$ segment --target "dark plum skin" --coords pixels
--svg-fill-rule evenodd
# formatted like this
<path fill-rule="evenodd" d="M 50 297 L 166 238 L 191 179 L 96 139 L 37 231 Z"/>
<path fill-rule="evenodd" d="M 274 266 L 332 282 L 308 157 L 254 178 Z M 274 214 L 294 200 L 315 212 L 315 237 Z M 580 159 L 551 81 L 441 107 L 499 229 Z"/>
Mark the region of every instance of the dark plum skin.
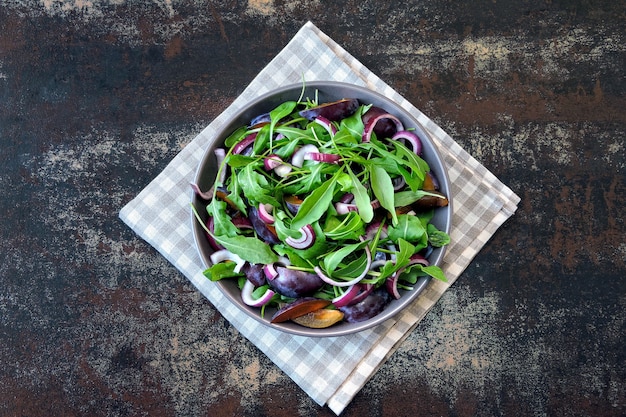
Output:
<path fill-rule="evenodd" d="M 381 313 L 391 300 L 390 295 L 383 289 L 378 289 L 368 296 L 362 301 L 356 304 L 340 308 L 339 310 L 344 313 L 344 320 L 351 323 L 361 322 L 369 319 Z"/>
<path fill-rule="evenodd" d="M 298 271 L 286 268 L 287 267 L 277 266 L 276 269 L 278 276 L 272 280 L 268 280 L 269 285 L 277 292 L 287 297 L 298 298 L 309 295 L 313 293 L 322 287 L 324 283 L 318 275 L 302 271 Z"/>
<path fill-rule="evenodd" d="M 299 115 L 309 120 L 313 120 L 317 117 L 323 117 L 331 121 L 338 121 L 348 117 L 354 113 L 359 108 L 359 103 L 357 99 L 342 99 L 337 101 L 323 104 L 309 109 L 300 111 Z"/>
<path fill-rule="evenodd" d="M 253 227 L 260 238 L 266 242 L 272 244 L 277 244 L 281 242 L 278 238 L 259 217 L 258 213 L 258 209 L 255 207 L 250 207 L 248 211 L 248 217 L 251 222 Z"/>
<path fill-rule="evenodd" d="M 379 120 L 374 126 L 373 130 L 376 134 L 378 138 L 389 138 L 393 136 L 397 131 L 396 124 L 389 119 L 384 118 Z M 367 126 L 371 119 L 373 119 L 381 115 L 388 114 L 385 110 L 378 107 L 372 106 L 367 112 L 363 114 L 362 119 L 363 123 Z"/>
<path fill-rule="evenodd" d="M 263 270 L 263 265 L 246 263 L 246 265 L 243 270 L 245 274 L 247 279 L 257 287 L 259 287 L 266 284 L 265 274 Z"/>

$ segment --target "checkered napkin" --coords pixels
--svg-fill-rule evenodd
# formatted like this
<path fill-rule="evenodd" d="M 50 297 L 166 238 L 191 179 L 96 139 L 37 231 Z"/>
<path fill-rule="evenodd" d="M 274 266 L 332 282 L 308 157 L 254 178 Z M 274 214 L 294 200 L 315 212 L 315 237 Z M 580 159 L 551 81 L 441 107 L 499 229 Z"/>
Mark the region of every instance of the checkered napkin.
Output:
<path fill-rule="evenodd" d="M 205 295 L 227 320 L 262 351 L 320 405 L 326 404 L 339 415 L 356 394 L 462 272 L 493 234 L 516 210 L 520 198 L 460 147 L 444 131 L 310 22 L 305 24 L 289 43 L 258 75 L 231 105 L 182 150 L 154 180 L 120 211 L 120 218 L 140 236 L 153 246 L 177 268 Z M 424 291 L 411 306 L 395 317 L 376 327 L 350 336 L 326 338 L 313 338 L 291 335 L 268 327 L 249 317 L 221 295 L 217 287 L 201 274 L 204 268 L 194 243 L 190 217 L 190 186 L 208 142 L 230 116 L 256 96 L 283 85 L 300 82 L 305 81 L 333 80 L 366 86 L 389 97 L 413 114 L 430 133 L 443 156 L 450 176 L 454 210 L 451 239 L 442 267 L 449 281 L 432 280 Z"/>

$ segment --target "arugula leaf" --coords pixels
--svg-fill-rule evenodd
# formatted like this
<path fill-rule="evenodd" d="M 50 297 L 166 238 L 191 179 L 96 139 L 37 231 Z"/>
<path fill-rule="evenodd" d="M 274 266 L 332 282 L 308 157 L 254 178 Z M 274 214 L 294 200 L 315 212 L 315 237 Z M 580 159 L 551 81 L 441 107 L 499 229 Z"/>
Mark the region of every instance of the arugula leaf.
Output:
<path fill-rule="evenodd" d="M 251 164 L 260 162 L 258 158 L 239 154 L 230 154 L 225 162 L 232 168 L 239 168 L 244 167 Z"/>
<path fill-rule="evenodd" d="M 359 180 L 352 170 L 348 168 L 348 172 L 352 181 L 352 185 L 351 190 L 354 196 L 354 200 L 358 210 L 358 214 L 364 222 L 368 223 L 372 221 L 374 214 L 370 198 L 365 187 Z"/>
<path fill-rule="evenodd" d="M 213 265 L 207 269 L 203 271 L 205 277 L 212 281 L 217 281 L 222 279 L 229 278 L 238 277 L 244 274 L 240 272 L 238 273 L 233 271 L 236 266 L 236 263 L 231 261 L 226 261 L 224 262 L 220 262 Z"/>
<path fill-rule="evenodd" d="M 328 216 L 324 226 L 324 232 L 326 236 L 332 239 L 337 240 L 357 239 L 365 233 L 364 223 L 359 214 L 353 212 L 349 212 L 342 219 L 336 216 Z"/>
<path fill-rule="evenodd" d="M 298 229 L 307 224 L 310 224 L 320 219 L 327 210 L 332 200 L 336 183 L 337 183 L 337 174 L 322 184 L 305 198 L 291 224 L 292 229 Z"/>
<path fill-rule="evenodd" d="M 265 152 L 269 142 L 271 138 L 270 133 L 270 125 L 266 124 L 259 130 L 255 139 L 253 143 L 253 153 L 256 155 L 261 155 Z"/>
<path fill-rule="evenodd" d="M 214 239 L 232 253 L 251 263 L 258 264 L 269 264 L 277 261 L 279 256 L 273 251 L 269 245 L 255 237 L 235 236 L 212 235 Z"/>
<path fill-rule="evenodd" d="M 422 190 L 413 191 L 411 190 L 409 191 L 402 191 L 395 193 L 394 202 L 395 207 L 402 207 L 407 206 L 415 202 L 421 198 L 425 196 L 433 196 L 442 197 L 438 194 Z"/>
<path fill-rule="evenodd" d="M 427 232 L 429 241 L 433 247 L 441 247 L 450 244 L 450 236 L 446 233 L 437 229 L 437 227 L 429 223 L 427 226 Z"/>
<path fill-rule="evenodd" d="M 424 266 L 420 264 L 415 264 L 406 268 L 402 275 L 401 274 L 400 279 L 404 279 L 405 274 L 408 276 L 425 276 L 427 275 L 444 282 L 448 282 L 446 277 L 441 268 L 435 265 Z"/>
<path fill-rule="evenodd" d="M 398 218 L 397 224 L 388 226 L 388 236 L 391 240 L 396 241 L 400 239 L 403 239 L 409 242 L 420 242 L 426 231 L 422 223 L 418 217 L 406 214 L 400 214 Z"/>
<path fill-rule="evenodd" d="M 370 183 L 374 194 L 383 208 L 384 208 L 392 215 L 392 224 L 397 224 L 398 220 L 394 205 L 394 191 L 392 182 L 390 176 L 382 167 L 375 165 L 370 165 L 369 171 L 370 175 Z"/>
<path fill-rule="evenodd" d="M 405 160 L 414 173 L 421 179 L 423 180 L 426 172 L 430 171 L 429 165 L 420 157 L 411 150 L 409 149 L 399 141 L 392 141 L 393 144 L 396 150 L 397 155 Z"/>
<path fill-rule="evenodd" d="M 266 177 L 256 171 L 254 165 L 249 165 L 238 171 L 238 180 L 244 195 L 245 195 L 251 205 L 256 205 L 256 203 L 263 203 L 270 204 L 275 207 L 279 205 L 275 197 L 273 197 Z"/>
<path fill-rule="evenodd" d="M 322 262 L 325 270 L 331 277 L 337 267 L 345 258 L 353 253 L 362 249 L 369 243 L 365 241 L 352 244 L 346 245 L 335 251 L 326 256 Z"/>
<path fill-rule="evenodd" d="M 362 114 L 368 110 L 372 106 L 370 105 L 366 106 L 360 105 L 357 111 L 350 116 L 340 121 L 340 128 L 338 132 L 344 131 L 350 135 L 355 143 L 359 143 L 362 141 L 362 137 L 364 129 L 364 125 L 362 121 Z M 340 140 L 336 139 L 337 143 L 340 143 Z"/>
<path fill-rule="evenodd" d="M 287 101 L 282 103 L 277 107 L 274 110 L 270 111 L 269 138 L 270 143 L 269 150 L 272 151 L 273 146 L 272 142 L 274 134 L 274 130 L 277 123 L 282 119 L 290 115 L 293 111 L 297 104 L 295 101 Z"/>
<path fill-rule="evenodd" d="M 225 146 L 229 148 L 233 146 L 237 143 L 239 142 L 247 136 L 248 132 L 248 130 L 246 126 L 242 126 L 237 129 L 230 135 L 225 139 Z"/>
<path fill-rule="evenodd" d="M 232 223 L 231 218 L 226 212 L 226 207 L 227 205 L 224 201 L 214 198 L 206 207 L 207 212 L 213 217 L 214 229 L 214 233 L 219 235 L 232 236 L 237 235 L 238 231 L 237 227 Z"/>

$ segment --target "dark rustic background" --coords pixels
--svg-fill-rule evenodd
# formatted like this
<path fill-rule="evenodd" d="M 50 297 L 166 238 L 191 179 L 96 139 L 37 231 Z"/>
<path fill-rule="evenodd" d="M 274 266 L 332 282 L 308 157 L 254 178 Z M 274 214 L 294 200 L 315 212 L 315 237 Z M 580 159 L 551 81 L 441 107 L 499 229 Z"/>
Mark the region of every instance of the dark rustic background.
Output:
<path fill-rule="evenodd" d="M 292 381 L 231 327 L 182 275 L 117 219 L 118 210 L 159 173 L 178 151 L 218 115 L 309 19 L 429 116 L 523 198 L 518 211 L 494 237 L 445 296 L 345 410 L 344 416 L 622 416 L 626 414 L 626 350 L 624 346 L 626 310 L 626 136 L 626 2 L 622 0 L 325 1 L 7 0 L 0 2 L 0 329 L 0 416 L 333 416 L 331 411 L 312 402 Z"/>

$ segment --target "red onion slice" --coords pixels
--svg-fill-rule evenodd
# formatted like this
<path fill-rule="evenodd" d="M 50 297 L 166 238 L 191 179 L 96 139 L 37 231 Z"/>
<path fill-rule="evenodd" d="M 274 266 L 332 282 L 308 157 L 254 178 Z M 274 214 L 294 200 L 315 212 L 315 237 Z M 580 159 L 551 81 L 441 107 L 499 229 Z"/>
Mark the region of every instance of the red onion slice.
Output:
<path fill-rule="evenodd" d="M 274 169 L 283 164 L 282 160 L 279 156 L 275 154 L 271 154 L 264 158 L 264 167 L 266 171 L 269 171 Z"/>
<path fill-rule="evenodd" d="M 239 154 L 241 153 L 253 143 L 256 138 L 257 134 L 258 133 L 251 133 L 239 142 L 233 146 L 232 151 L 233 154 Z"/>
<path fill-rule="evenodd" d="M 337 133 L 337 129 L 331 121 L 325 117 L 321 116 L 317 116 L 313 121 L 319 125 L 325 128 L 331 136 L 332 137 Z"/>
<path fill-rule="evenodd" d="M 352 299 L 348 304 L 349 305 L 353 305 L 358 303 L 362 301 L 375 289 L 375 285 L 373 284 L 356 284 L 356 286 L 360 287 L 361 292 Z"/>
<path fill-rule="evenodd" d="M 406 143 L 410 144 L 412 149 L 415 154 L 420 155 L 422 154 L 422 143 L 419 137 L 415 133 L 408 131 L 403 130 L 398 132 L 390 139 L 395 140 L 402 140 Z"/>
<path fill-rule="evenodd" d="M 391 295 L 396 299 L 397 299 L 401 298 L 401 294 L 399 292 L 397 284 L 398 284 L 398 279 L 399 275 L 400 274 L 396 273 L 386 279 L 385 284 L 386 288 L 390 295 Z"/>
<path fill-rule="evenodd" d="M 339 308 L 348 305 L 360 291 L 360 288 L 358 284 L 355 284 L 350 287 L 341 295 L 333 299 L 332 300 L 332 304 Z"/>
<path fill-rule="evenodd" d="M 384 121 L 394 126 L 396 132 L 404 130 L 404 127 L 401 121 L 395 116 L 378 107 L 371 107 L 362 117 L 364 125 L 364 131 L 362 137 L 363 142 L 370 142 L 372 132 L 376 129 L 376 126 L 379 122 Z"/>
<path fill-rule="evenodd" d="M 241 291 L 241 297 L 243 302 L 247 305 L 254 307 L 260 307 L 268 303 L 272 298 L 275 294 L 275 292 L 268 288 L 261 297 L 257 299 L 253 298 L 252 294 L 255 288 L 254 284 L 247 279 Z"/>
<path fill-rule="evenodd" d="M 293 166 L 300 167 L 303 165 L 306 155 L 310 153 L 319 153 L 318 148 L 314 145 L 308 144 L 303 146 L 293 153 L 291 159 L 291 163 Z"/>
<path fill-rule="evenodd" d="M 335 210 L 336 210 L 338 214 L 342 215 L 347 214 L 352 211 L 358 211 L 356 204 L 348 203 L 338 202 L 336 203 L 335 204 Z"/>
<path fill-rule="evenodd" d="M 274 210 L 272 209 L 274 208 L 270 204 L 266 204 L 260 203 L 258 209 L 258 215 L 259 217 L 264 223 L 269 224 L 273 224 L 275 220 L 273 216 L 269 213 Z"/>
<path fill-rule="evenodd" d="M 237 255 L 225 249 L 214 252 L 214 253 L 210 255 L 210 261 L 214 264 L 228 260 L 232 261 L 236 263 L 236 265 L 233 271 L 239 273 L 245 264 L 246 261 L 241 258 Z"/>
<path fill-rule="evenodd" d="M 339 155 L 333 154 L 324 153 L 316 152 L 310 152 L 305 155 L 304 159 L 327 163 L 333 163 L 338 164 L 341 158 Z"/>
<path fill-rule="evenodd" d="M 294 248 L 299 249 L 306 249 L 312 246 L 315 241 L 316 234 L 313 228 L 309 223 L 299 229 L 301 236 L 297 238 L 293 238 L 289 236 L 285 239 L 285 243 Z"/>

